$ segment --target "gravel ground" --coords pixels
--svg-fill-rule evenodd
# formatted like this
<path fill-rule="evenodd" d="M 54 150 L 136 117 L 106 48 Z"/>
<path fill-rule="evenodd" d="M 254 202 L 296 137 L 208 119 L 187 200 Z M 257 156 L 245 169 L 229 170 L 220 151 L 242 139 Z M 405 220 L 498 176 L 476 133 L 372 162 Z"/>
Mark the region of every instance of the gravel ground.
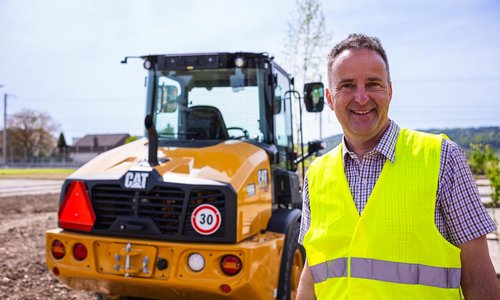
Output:
<path fill-rule="evenodd" d="M 45 195 L 34 195 L 7 197 L 0 197 L 0 299 L 12 300 L 23 299 L 48 299 L 63 300 L 72 299 L 85 300 L 96 299 L 95 294 L 88 292 L 71 289 L 63 284 L 52 274 L 48 271 L 45 261 L 45 230 L 57 227 L 57 210 L 59 194 L 47 194 Z"/>
<path fill-rule="evenodd" d="M 45 230 L 57 227 L 57 208 L 59 195 L 55 194 L 46 195 L 38 195 L 7 197 L 0 198 L 0 293 L 0 299 L 7 299 L 11 300 L 20 299 L 96 299 L 95 294 L 83 291 L 72 290 L 63 284 L 52 274 L 48 271 L 45 261 Z"/>

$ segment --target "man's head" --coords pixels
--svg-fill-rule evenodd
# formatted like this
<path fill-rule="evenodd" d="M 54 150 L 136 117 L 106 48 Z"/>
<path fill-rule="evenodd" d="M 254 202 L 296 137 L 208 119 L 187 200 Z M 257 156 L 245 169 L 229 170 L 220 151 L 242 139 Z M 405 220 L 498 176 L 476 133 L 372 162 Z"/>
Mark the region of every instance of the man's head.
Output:
<path fill-rule="evenodd" d="M 378 39 L 358 34 L 352 34 L 332 49 L 328 62 L 329 86 L 326 90 L 326 98 L 329 106 L 335 113 L 342 127 L 347 141 L 350 146 L 361 145 L 368 148 L 377 145 L 388 125 L 388 114 L 389 106 L 392 96 L 392 88 L 390 80 L 386 54 Z"/>

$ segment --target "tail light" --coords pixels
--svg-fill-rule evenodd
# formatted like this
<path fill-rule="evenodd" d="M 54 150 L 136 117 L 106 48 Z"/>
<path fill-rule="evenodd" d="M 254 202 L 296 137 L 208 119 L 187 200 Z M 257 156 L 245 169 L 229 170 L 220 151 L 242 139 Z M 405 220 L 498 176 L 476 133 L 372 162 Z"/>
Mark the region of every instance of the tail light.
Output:
<path fill-rule="evenodd" d="M 83 181 L 73 181 L 70 185 L 58 213 L 60 227 L 67 229 L 73 229 L 83 231 L 91 231 L 96 219 L 95 214 L 91 205 L 87 190 Z"/>
<path fill-rule="evenodd" d="M 63 243 L 58 240 L 54 240 L 51 245 L 51 253 L 54 258 L 58 259 L 62 259 L 65 255 L 65 247 Z"/>
<path fill-rule="evenodd" d="M 87 256 L 88 252 L 86 246 L 81 243 L 76 243 L 73 248 L 73 255 L 75 258 L 76 259 L 80 261 L 84 260 Z"/>
<path fill-rule="evenodd" d="M 222 271 L 227 275 L 233 276 L 239 273 L 242 267 L 242 265 L 241 261 L 237 256 L 231 255 L 227 255 L 222 258 L 220 265 L 221 265 L 221 267 Z"/>

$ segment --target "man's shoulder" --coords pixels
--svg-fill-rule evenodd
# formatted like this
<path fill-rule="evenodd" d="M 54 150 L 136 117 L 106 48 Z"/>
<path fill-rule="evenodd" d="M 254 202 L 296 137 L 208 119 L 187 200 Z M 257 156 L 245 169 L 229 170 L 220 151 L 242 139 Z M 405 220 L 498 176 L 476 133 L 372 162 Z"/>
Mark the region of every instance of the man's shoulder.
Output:
<path fill-rule="evenodd" d="M 459 163 L 466 162 L 466 156 L 464 151 L 461 146 L 456 143 L 453 141 L 446 138 L 444 140 L 443 138 L 442 149 L 442 156 L 445 161 L 449 163 L 455 163 L 453 164 Z"/>
<path fill-rule="evenodd" d="M 440 139 L 447 138 L 445 134 L 437 133 L 431 133 L 424 131 L 420 130 L 416 130 L 405 128 L 404 128 L 400 131 L 402 131 L 402 134 L 410 137 L 413 136 L 415 137 L 416 136 L 423 138 L 433 138 Z"/>
<path fill-rule="evenodd" d="M 442 133 L 431 133 L 423 131 L 417 130 L 406 129 L 407 133 L 411 135 L 412 134 L 418 135 L 422 137 L 423 138 L 432 138 L 443 141 L 442 142 L 442 152 L 451 155 L 455 156 L 456 155 L 460 155 L 465 152 L 464 151 L 461 146 L 456 143 L 450 139 L 449 138 L 446 134 Z"/>
<path fill-rule="evenodd" d="M 341 151 L 342 143 L 341 143 L 335 147 L 324 154 L 320 156 L 315 158 L 311 164 L 309 168 L 309 169 L 312 168 L 318 167 L 321 165 L 325 165 L 323 164 L 327 161 L 329 161 L 336 155 L 338 155 L 338 151 Z"/>
<path fill-rule="evenodd" d="M 465 153 L 461 146 L 456 143 L 448 138 L 445 134 L 440 134 L 430 133 L 423 131 L 414 130 L 406 129 L 406 136 L 415 135 L 412 137 L 419 136 L 415 141 L 419 140 L 432 139 L 436 142 L 433 145 L 440 146 L 441 156 L 445 164 L 457 164 L 463 162 L 465 158 Z"/>

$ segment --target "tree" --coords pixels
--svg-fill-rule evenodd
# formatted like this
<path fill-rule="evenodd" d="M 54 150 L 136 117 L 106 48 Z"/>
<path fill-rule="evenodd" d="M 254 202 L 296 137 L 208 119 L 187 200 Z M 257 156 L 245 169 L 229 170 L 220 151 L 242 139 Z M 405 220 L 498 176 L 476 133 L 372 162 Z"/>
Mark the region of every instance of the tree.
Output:
<path fill-rule="evenodd" d="M 68 156 L 68 147 L 65 138 L 64 134 L 61 132 L 58 139 L 57 144 L 59 155 L 62 159 L 66 160 Z"/>
<path fill-rule="evenodd" d="M 35 111 L 33 110 L 25 109 L 20 112 L 14 114 L 8 121 L 8 149 L 10 156 L 15 159 L 21 159 L 28 160 L 34 157 L 46 157 L 53 153 L 57 144 L 54 135 L 59 128 L 58 124 L 54 122 L 48 113 Z"/>
<path fill-rule="evenodd" d="M 495 154 L 492 148 L 488 145 L 484 145 L 480 143 L 471 144 L 471 151 L 470 156 L 468 160 L 469 165 L 473 173 L 477 175 L 481 174 L 485 174 L 489 181 L 492 191 L 490 195 L 492 202 L 492 213 L 495 223 L 497 223 L 495 214 L 495 210 L 498 206 L 498 202 L 500 201 L 500 159 Z M 495 232 L 496 236 L 499 233 Z"/>
<path fill-rule="evenodd" d="M 322 11 L 322 6 L 319 0 L 296 0 L 296 6 L 290 21 L 287 22 L 288 26 L 284 52 L 287 69 L 292 71 L 295 76 L 295 87 L 302 87 L 304 83 L 311 81 L 321 81 L 321 69 L 326 70 L 326 60 L 328 43 L 331 39 L 331 33 L 327 30 L 325 18 Z M 297 118 L 295 118 L 295 128 L 297 128 L 297 139 L 300 133 Z M 320 137 L 322 137 L 321 118 L 321 113 L 319 120 L 320 126 Z M 294 111 L 295 115 L 298 116 L 298 112 Z M 302 107 L 302 102 L 298 104 Z"/>
<path fill-rule="evenodd" d="M 472 173 L 479 175 L 487 174 L 488 163 L 494 160 L 495 156 L 493 149 L 489 145 L 485 145 L 481 143 L 471 143 L 470 146 L 471 149 L 468 161 L 469 165 L 471 169 Z"/>
<path fill-rule="evenodd" d="M 326 27 L 326 23 L 319 0 L 296 0 L 296 7 L 292 15 L 291 21 L 287 22 L 288 28 L 285 49 L 285 56 L 288 67 L 298 77 L 302 84 L 308 81 L 321 80 L 321 68 L 326 68 L 325 60 L 327 52 L 326 47 L 331 38 L 331 33 L 329 33 Z"/>
<path fill-rule="evenodd" d="M 498 207 L 498 203 L 500 200 L 500 160 L 497 156 L 493 156 L 487 165 L 486 174 L 490 182 L 490 187 L 491 185 L 492 191 L 490 195 L 492 200 L 492 202 L 494 207 Z"/>

